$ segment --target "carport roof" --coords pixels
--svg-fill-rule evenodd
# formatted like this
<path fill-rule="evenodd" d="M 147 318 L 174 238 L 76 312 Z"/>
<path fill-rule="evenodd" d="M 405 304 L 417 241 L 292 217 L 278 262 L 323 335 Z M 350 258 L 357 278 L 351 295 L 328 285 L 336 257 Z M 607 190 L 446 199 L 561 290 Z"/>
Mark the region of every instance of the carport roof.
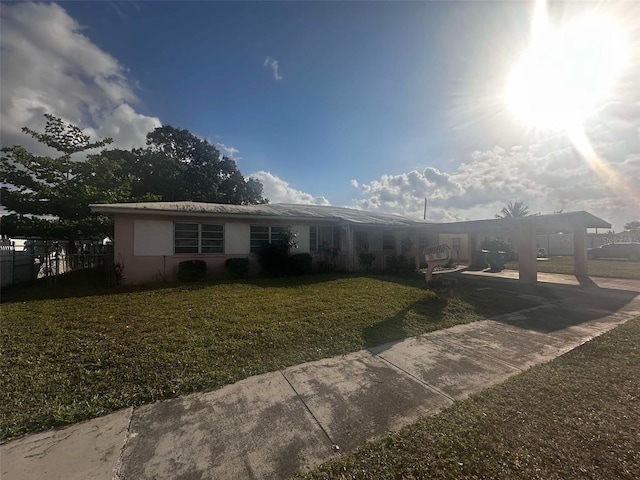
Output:
<path fill-rule="evenodd" d="M 612 228 L 610 223 L 585 211 L 579 211 L 555 214 L 535 215 L 512 218 L 502 218 L 433 224 L 424 224 L 439 233 L 473 233 L 519 229 L 523 227 L 533 225 L 537 233 L 546 233 L 571 232 L 575 229 L 598 228 Z"/>

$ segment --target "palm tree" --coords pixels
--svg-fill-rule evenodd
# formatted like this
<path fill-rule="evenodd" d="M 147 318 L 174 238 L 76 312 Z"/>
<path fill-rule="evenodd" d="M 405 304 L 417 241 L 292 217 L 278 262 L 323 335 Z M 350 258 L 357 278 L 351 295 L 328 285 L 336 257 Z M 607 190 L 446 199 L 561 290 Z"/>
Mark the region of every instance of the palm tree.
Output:
<path fill-rule="evenodd" d="M 525 205 L 520 201 L 515 201 L 514 203 L 508 202 L 507 206 L 503 207 L 500 213 L 496 215 L 496 218 L 506 218 L 523 217 L 529 215 L 529 207 Z"/>

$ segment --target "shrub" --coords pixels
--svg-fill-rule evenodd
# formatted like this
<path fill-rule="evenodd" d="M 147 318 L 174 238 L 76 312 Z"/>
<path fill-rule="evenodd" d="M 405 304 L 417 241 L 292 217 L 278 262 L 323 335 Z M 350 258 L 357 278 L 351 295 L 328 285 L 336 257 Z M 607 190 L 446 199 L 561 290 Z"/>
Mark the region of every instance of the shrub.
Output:
<path fill-rule="evenodd" d="M 111 272 L 112 284 L 120 285 L 124 282 L 125 278 L 124 271 L 125 268 L 122 262 L 114 262 L 111 267 Z"/>
<path fill-rule="evenodd" d="M 366 271 L 370 271 L 376 258 L 376 255 L 371 253 L 366 252 L 358 254 L 358 258 L 360 265 L 364 267 Z"/>
<path fill-rule="evenodd" d="M 288 246 L 287 245 L 280 243 L 263 244 L 257 252 L 258 260 L 262 273 L 268 276 L 282 276 L 287 273 L 289 260 Z"/>
<path fill-rule="evenodd" d="M 201 281 L 206 278 L 207 268 L 206 262 L 201 260 L 189 260 L 180 262 L 178 268 L 178 280 L 183 282 L 196 281 Z"/>
<path fill-rule="evenodd" d="M 414 271 L 414 266 L 412 262 L 413 258 L 408 260 L 405 256 L 401 255 L 390 255 L 392 256 L 387 256 L 386 260 L 385 271 L 388 273 L 408 273 Z"/>
<path fill-rule="evenodd" d="M 427 284 L 428 288 L 435 291 L 450 290 L 454 287 L 456 281 L 441 274 L 440 274 L 432 277 L 432 278 Z"/>
<path fill-rule="evenodd" d="M 288 266 L 286 274 L 289 275 L 302 275 L 307 274 L 311 271 L 312 263 L 313 259 L 311 254 L 307 253 L 302 253 L 296 254 L 290 256 L 288 260 Z"/>
<path fill-rule="evenodd" d="M 249 258 L 230 258 L 225 261 L 225 268 L 229 274 L 235 277 L 242 278 L 248 277 L 249 273 Z"/>
<path fill-rule="evenodd" d="M 322 254 L 322 261 L 318 263 L 321 271 L 330 272 L 335 270 L 336 262 L 337 258 L 339 254 L 339 249 L 333 246 L 326 241 L 323 241 L 320 247 L 320 250 Z"/>

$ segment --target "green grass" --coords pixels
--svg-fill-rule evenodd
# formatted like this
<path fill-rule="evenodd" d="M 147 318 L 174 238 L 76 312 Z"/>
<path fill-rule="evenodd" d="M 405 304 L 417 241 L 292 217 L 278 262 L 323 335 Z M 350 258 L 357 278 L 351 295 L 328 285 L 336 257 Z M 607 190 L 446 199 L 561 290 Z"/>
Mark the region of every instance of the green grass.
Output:
<path fill-rule="evenodd" d="M 307 480 L 332 478 L 337 479 L 531 479 L 560 480 L 569 479 L 634 480 L 640 477 L 640 385 L 637 375 L 640 370 L 640 316 L 610 332 L 546 364 L 535 367 L 496 386 L 454 404 L 437 415 L 423 418 L 397 433 L 370 443 L 301 477 Z"/>
<path fill-rule="evenodd" d="M 91 287 L 64 287 L 53 289 L 13 290 L 2 305 L 0 398 L 2 439 L 99 416 L 118 409 L 200 390 L 212 389 L 257 374 L 308 361 L 336 355 L 395 340 L 532 306 L 534 301 L 497 289 L 489 295 L 476 289 L 478 285 L 460 280 L 454 298 L 447 303 L 437 300 L 432 292 L 425 289 L 423 277 L 359 277 L 318 275 L 291 279 L 261 279 L 249 281 L 123 288 L 115 290 L 97 290 Z"/>
<path fill-rule="evenodd" d="M 588 274 L 592 276 L 613 278 L 640 279 L 640 263 L 626 260 L 588 260 Z M 551 257 L 547 260 L 537 261 L 538 272 L 574 275 L 574 265 L 572 256 L 566 257 Z M 518 261 L 514 262 L 508 262 L 505 266 L 507 269 L 518 270 Z"/>

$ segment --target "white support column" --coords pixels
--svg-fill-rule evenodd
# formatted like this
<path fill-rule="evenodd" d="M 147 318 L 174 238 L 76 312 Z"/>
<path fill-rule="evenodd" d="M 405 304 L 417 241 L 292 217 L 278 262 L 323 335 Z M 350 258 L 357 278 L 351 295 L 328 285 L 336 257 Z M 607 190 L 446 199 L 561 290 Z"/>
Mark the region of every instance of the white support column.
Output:
<path fill-rule="evenodd" d="M 586 245 L 586 228 L 582 227 L 583 228 L 575 228 L 573 231 L 574 266 L 574 273 L 576 277 L 584 277 L 588 276 L 587 256 Z"/>
<path fill-rule="evenodd" d="M 414 267 L 417 272 L 420 268 L 420 258 L 421 252 L 419 248 L 419 233 L 414 229 L 410 231 L 410 235 L 409 237 L 412 243 L 412 253 L 414 260 Z"/>
<path fill-rule="evenodd" d="M 518 251 L 519 273 L 519 280 L 524 283 L 532 285 L 537 285 L 537 241 L 535 229 L 532 225 L 524 225 L 516 231 L 514 236 L 516 240 Z"/>

